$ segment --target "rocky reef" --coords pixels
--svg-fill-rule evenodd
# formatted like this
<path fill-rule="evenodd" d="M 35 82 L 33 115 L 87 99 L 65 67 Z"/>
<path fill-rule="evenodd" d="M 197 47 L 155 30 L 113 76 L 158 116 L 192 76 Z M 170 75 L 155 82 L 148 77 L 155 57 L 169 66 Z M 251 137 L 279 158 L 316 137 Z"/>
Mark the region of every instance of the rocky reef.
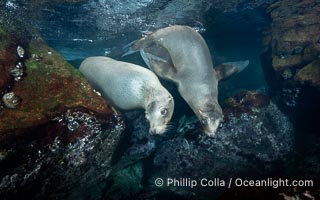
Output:
<path fill-rule="evenodd" d="M 268 12 L 271 14 L 272 22 L 270 29 L 265 38 L 265 44 L 270 48 L 272 57 L 272 66 L 275 71 L 283 71 L 289 69 L 294 76 L 296 71 L 305 67 L 307 63 L 314 61 L 319 58 L 320 46 L 319 35 L 320 31 L 319 20 L 319 9 L 320 5 L 318 1 L 314 0 L 301 1 L 297 0 L 292 1 L 284 0 L 275 3 L 268 8 Z"/>
<path fill-rule="evenodd" d="M 320 3 L 316 0 L 308 0 L 304 1 L 296 0 L 292 1 L 286 0 L 282 0 L 270 5 L 267 10 L 271 17 L 272 21 L 270 26 L 264 34 L 264 39 L 265 51 L 262 58 L 267 78 L 273 89 L 282 91 L 283 95 L 282 99 L 286 105 L 291 107 L 298 106 L 299 96 L 307 90 L 313 90 L 313 94 L 319 98 L 320 67 L 319 63 L 320 55 Z"/>
<path fill-rule="evenodd" d="M 244 91 L 238 93 L 232 97 L 230 97 L 224 101 L 226 107 L 224 111 L 224 112 L 227 117 L 231 114 L 235 116 L 238 116 L 242 114 L 240 113 L 245 113 L 252 114 L 258 109 L 267 105 L 270 103 L 270 98 L 268 95 L 254 91 Z"/>
<path fill-rule="evenodd" d="M 299 81 L 302 84 L 309 84 L 314 87 L 320 88 L 320 58 L 317 59 L 313 61 L 309 64 L 305 66 L 297 72 L 294 78 L 295 81 Z"/>
<path fill-rule="evenodd" d="M 0 36 L 1 40 L 0 51 L 0 95 L 1 99 L 0 116 L 0 199 L 17 199 L 22 196 L 33 199 L 54 198 L 74 198 L 78 199 L 80 195 L 93 198 L 93 195 L 101 194 L 104 187 L 96 187 L 97 184 L 101 184 L 108 176 L 111 170 L 111 160 L 121 138 L 124 128 L 123 122 L 118 112 L 107 102 L 93 90 L 89 84 L 75 68 L 66 62 L 60 54 L 48 46 L 36 31 L 20 22 L 15 17 L 5 19 L 2 15 L 0 22 Z M 69 188 L 67 193 L 65 188 Z"/>
<path fill-rule="evenodd" d="M 297 168 L 302 170 L 294 173 L 298 176 L 315 178 L 319 177 L 319 173 L 317 169 L 319 168 L 319 159 L 316 141 L 319 136 L 319 127 L 318 129 L 320 106 L 320 87 L 319 83 L 320 79 L 320 2 L 315 0 L 307 0 L 303 1 L 295 0 L 291 1 L 283 0 L 270 5 L 267 10 L 270 15 L 272 21 L 269 27 L 264 34 L 264 39 L 265 51 L 261 57 L 266 77 L 270 87 L 270 93 L 284 112 L 290 116 L 295 128 L 295 135 L 300 141 L 297 143 L 298 155 L 305 155 L 296 157 Z"/>
<path fill-rule="evenodd" d="M 292 153 L 294 145 L 293 127 L 289 120 L 270 99 L 267 95 L 252 91 L 238 94 L 232 97 L 236 103 L 230 104 L 224 107 L 225 119 L 214 138 L 207 137 L 203 132 L 200 123 L 191 118 L 187 128 L 174 129 L 162 137 L 154 138 L 148 135 L 147 130 L 139 129 L 134 129 L 126 152 L 119 162 L 118 167 L 110 177 L 114 198 L 129 198 L 131 194 L 135 198 L 145 197 L 150 198 L 166 194 L 186 198 L 194 198 L 198 195 L 211 198 L 220 196 L 226 187 L 198 187 L 194 188 L 168 186 L 156 187 L 154 183 L 157 178 L 187 178 L 199 181 L 203 178 L 219 178 L 222 182 L 231 177 L 244 177 L 259 178 L 279 175 L 284 175 L 292 158 Z M 127 184 L 125 192 L 119 186 L 125 175 L 125 180 L 145 185 Z M 194 124 L 190 129 L 190 122 Z M 143 124 L 142 120 L 137 121 Z M 126 191 L 133 191 L 127 194 Z"/>

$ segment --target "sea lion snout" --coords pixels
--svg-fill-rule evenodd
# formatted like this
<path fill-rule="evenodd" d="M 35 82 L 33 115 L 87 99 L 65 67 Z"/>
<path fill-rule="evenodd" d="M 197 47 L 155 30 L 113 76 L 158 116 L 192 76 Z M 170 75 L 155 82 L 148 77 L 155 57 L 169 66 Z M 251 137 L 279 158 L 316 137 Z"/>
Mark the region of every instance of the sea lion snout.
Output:
<path fill-rule="evenodd" d="M 207 124 L 209 125 L 204 126 L 204 130 L 205 134 L 209 136 L 210 137 L 214 137 L 219 126 L 221 121 L 222 120 L 218 119 L 210 123 Z"/>
<path fill-rule="evenodd" d="M 156 97 L 157 101 L 154 101 L 150 103 L 147 107 L 146 112 L 146 118 L 149 122 L 150 126 L 149 133 L 155 135 L 159 135 L 164 133 L 167 129 L 167 125 L 171 119 L 173 114 L 174 108 L 174 103 L 173 98 L 170 93 L 165 92 L 167 93 L 166 94 L 162 94 Z"/>
<path fill-rule="evenodd" d="M 163 126 L 159 126 L 152 128 L 149 129 L 149 133 L 152 135 L 159 135 L 163 134 L 166 130 L 166 127 L 168 126 L 164 125 Z"/>
<path fill-rule="evenodd" d="M 223 120 L 223 116 L 221 108 L 219 109 L 214 110 L 216 111 L 206 111 L 206 112 L 199 110 L 199 117 L 201 124 L 203 127 L 205 134 L 209 136 L 210 137 L 214 137 L 217 130 L 220 124 Z"/>

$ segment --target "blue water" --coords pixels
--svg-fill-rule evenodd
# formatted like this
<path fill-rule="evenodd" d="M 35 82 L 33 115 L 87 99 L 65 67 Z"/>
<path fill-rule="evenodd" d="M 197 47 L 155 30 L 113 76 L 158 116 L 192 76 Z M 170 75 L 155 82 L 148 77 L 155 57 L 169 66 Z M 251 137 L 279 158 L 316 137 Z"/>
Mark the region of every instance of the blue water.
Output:
<path fill-rule="evenodd" d="M 260 56 L 262 52 L 262 44 L 261 37 L 262 31 L 269 21 L 268 16 L 260 9 L 255 11 L 249 11 L 241 13 L 221 14 L 217 15 L 214 22 L 207 22 L 206 30 L 202 35 L 206 41 L 211 52 L 214 64 L 218 65 L 219 63 L 243 60 L 249 60 L 250 64 L 244 71 L 221 82 L 219 86 L 220 93 L 219 97 L 222 101 L 233 94 L 242 90 L 266 90 L 267 88 L 261 65 Z M 46 23 L 47 29 L 42 29 L 44 38 L 49 44 L 58 51 L 72 64 L 77 68 L 83 59 L 90 56 L 108 56 L 110 52 L 120 49 L 127 43 L 135 39 L 140 38 L 140 35 L 135 34 L 136 38 L 130 33 L 123 33 L 120 38 L 111 41 L 105 36 L 101 38 L 96 36 L 102 33 L 90 26 L 82 32 L 77 24 L 63 24 L 58 27 L 62 29 L 60 35 L 56 35 L 48 34 L 48 30 L 52 29 L 55 23 L 51 25 Z M 122 60 L 131 62 L 146 67 L 147 67 L 138 53 L 128 58 L 116 58 Z M 63 17 L 73 16 L 72 12 Z M 63 14 L 61 10 L 56 17 Z M 64 7 L 58 7 L 58 11 Z M 52 15 L 48 20 L 53 17 Z"/>

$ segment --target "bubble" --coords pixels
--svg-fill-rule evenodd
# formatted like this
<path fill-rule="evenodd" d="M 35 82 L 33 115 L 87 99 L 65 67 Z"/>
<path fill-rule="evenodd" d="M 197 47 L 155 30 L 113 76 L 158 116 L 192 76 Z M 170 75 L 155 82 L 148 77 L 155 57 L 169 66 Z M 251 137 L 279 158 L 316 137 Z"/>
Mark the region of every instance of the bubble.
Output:
<path fill-rule="evenodd" d="M 17 5 L 13 2 L 9 0 L 10 1 L 7 1 L 5 5 L 6 5 L 7 8 L 12 9 L 17 9 L 18 7 L 18 5 Z"/>

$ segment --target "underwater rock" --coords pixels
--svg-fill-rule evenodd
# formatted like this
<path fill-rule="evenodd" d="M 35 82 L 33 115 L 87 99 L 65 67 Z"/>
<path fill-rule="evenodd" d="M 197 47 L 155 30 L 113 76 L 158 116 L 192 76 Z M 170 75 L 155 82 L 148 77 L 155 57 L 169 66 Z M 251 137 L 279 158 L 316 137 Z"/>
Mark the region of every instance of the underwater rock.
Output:
<path fill-rule="evenodd" d="M 198 118 L 196 116 L 186 117 L 184 114 L 180 119 L 178 123 L 177 133 L 184 133 L 188 131 L 189 130 L 195 129 L 196 123 L 199 122 Z"/>
<path fill-rule="evenodd" d="M 112 183 L 111 187 L 109 186 L 108 190 L 104 196 L 104 199 L 136 199 L 131 195 L 139 193 L 143 188 L 142 181 L 142 180 L 144 173 L 143 163 L 144 162 L 140 161 L 121 170 L 117 170 L 116 172 L 110 175 L 110 179 L 111 178 L 113 183 Z"/>
<path fill-rule="evenodd" d="M 284 106 L 284 112 L 291 112 L 296 108 L 295 112 L 305 116 L 304 118 L 311 118 L 306 121 L 311 121 L 313 115 L 317 115 L 319 111 L 317 101 L 312 99 L 319 99 L 320 93 L 320 80 L 319 69 L 320 43 L 318 42 L 320 38 L 320 1 L 314 0 L 307 0 L 303 1 L 297 0 L 281 0 L 274 3 L 268 7 L 267 11 L 270 15 L 271 19 L 271 23 L 268 29 L 264 32 L 263 43 L 265 47 L 264 52 L 261 56 L 264 73 L 271 92 L 279 101 L 277 102 Z M 303 108 L 303 112 L 298 111 Z"/>
<path fill-rule="evenodd" d="M 0 64 L 0 95 L 3 94 L 6 89 L 7 89 L 10 84 L 10 81 L 13 79 L 10 77 L 10 73 L 9 69 L 7 69 Z"/>
<path fill-rule="evenodd" d="M 13 67 L 11 66 L 15 66 L 18 62 L 18 58 L 15 51 L 14 46 L 15 46 L 13 38 L 9 37 L 9 33 L 4 31 L 2 32 L 0 31 L 0 38 L 4 38 L 5 39 L 1 40 L 0 51 L 0 95 L 1 95 L 5 92 L 7 92 L 9 87 L 13 84 L 13 79 L 10 72 Z M 0 30 L 1 30 L 2 26 L 0 23 Z"/>
<path fill-rule="evenodd" d="M 274 70 L 279 71 L 283 70 L 287 68 L 296 66 L 300 64 L 301 64 L 302 60 L 302 56 L 298 55 L 292 55 L 288 56 L 282 56 L 278 57 L 278 56 L 273 57 L 272 64 Z"/>
<path fill-rule="evenodd" d="M 0 162 L 6 158 L 8 154 L 6 151 L 0 151 Z"/>
<path fill-rule="evenodd" d="M 282 100 L 285 105 L 289 107 L 297 107 L 299 105 L 299 101 L 301 100 L 300 94 L 301 92 L 301 88 L 297 87 L 284 87 L 281 92 L 281 94 Z"/>
<path fill-rule="evenodd" d="M 125 168 L 130 165 L 146 158 L 154 152 L 156 148 L 156 144 L 157 140 L 161 140 L 161 138 L 149 134 L 149 123 L 145 118 L 144 111 L 128 111 L 124 113 L 124 119 L 128 122 L 127 125 L 131 125 L 126 127 L 127 138 L 131 138 L 127 143 L 127 147 L 120 160 L 117 164 L 117 169 Z"/>
<path fill-rule="evenodd" d="M 296 167 L 294 170 L 294 174 L 297 176 L 310 178 L 319 177 L 320 173 L 320 138 L 316 135 L 312 135 L 310 134 L 305 136 L 305 141 L 306 139 L 308 145 L 312 147 L 301 153 L 296 159 Z"/>
<path fill-rule="evenodd" d="M 316 187 L 296 187 L 290 186 L 292 187 L 280 187 L 276 188 L 270 187 L 240 187 L 229 189 L 228 191 L 224 192 L 224 194 L 219 197 L 219 200 L 228 200 L 232 199 L 236 200 L 245 199 L 270 199 L 289 200 L 293 200 L 308 199 L 312 200 L 319 199 L 320 197 L 320 193 L 319 195 L 320 190 Z"/>
<path fill-rule="evenodd" d="M 122 137 L 124 127 L 120 117 L 115 115 L 112 119 L 105 116 L 98 117 L 81 111 L 69 111 L 54 118 L 51 122 L 30 132 L 39 136 L 33 142 L 23 145 L 21 144 L 12 149 L 10 153 L 0 160 L 0 168 L 6 172 L 1 174 L 0 189 L 0 195 L 1 199 L 16 199 L 22 195 L 27 198 L 32 199 L 42 199 L 50 197 L 61 199 L 82 199 L 89 198 L 99 199 L 103 193 L 107 178 L 112 170 L 111 159 Z M 77 130 L 69 130 L 68 125 L 71 116 L 80 124 Z"/>
<path fill-rule="evenodd" d="M 281 74 L 281 75 L 285 80 L 290 79 L 293 77 L 292 72 L 290 69 L 285 69 Z"/>
<path fill-rule="evenodd" d="M 224 109 L 225 121 L 219 129 L 216 137 L 210 139 L 204 135 L 199 121 L 183 116 L 179 121 L 179 129 L 170 131 L 161 137 L 156 137 L 148 135 L 148 125 L 143 112 L 132 111 L 125 113 L 126 120 L 132 122 L 131 127 L 126 127 L 131 134 L 125 137 L 131 138 L 124 153 L 109 177 L 110 191 L 118 191 L 116 197 L 127 198 L 154 198 L 163 191 L 154 187 L 155 179 L 161 177 L 165 179 L 169 177 L 186 177 L 198 180 L 202 178 L 215 177 L 226 180 L 227 177 L 265 177 L 265 176 L 284 173 L 294 145 L 293 127 L 289 120 L 266 95 L 255 91 L 247 91 L 236 94 L 232 99 L 232 103 L 228 103 Z M 203 194 L 209 194 L 213 197 L 219 195 L 224 190 L 218 187 L 214 188 L 200 188 L 192 189 L 192 194 L 189 187 L 165 187 L 166 191 L 185 198 Z M 135 174 L 142 161 L 146 167 L 143 171 L 143 175 Z M 122 188 L 119 184 L 126 181 L 127 174 L 130 178 L 131 185 L 124 184 L 126 189 Z M 140 183 L 147 179 L 142 189 Z"/>
<path fill-rule="evenodd" d="M 149 132 L 149 124 L 145 117 L 145 111 L 133 110 L 131 111 L 127 111 L 123 113 L 123 117 L 126 123 L 126 128 L 123 142 L 119 146 L 119 150 L 113 159 L 114 164 L 113 169 L 108 178 L 108 188 L 103 198 L 106 199 L 135 199 L 133 195 L 138 194 L 143 188 L 142 184 L 145 173 L 144 165 L 145 161 L 153 154 L 156 149 L 156 143 L 162 140 L 162 138 L 158 136 L 150 135 Z"/>
<path fill-rule="evenodd" d="M 60 199 L 83 199 L 95 196 L 99 199 L 103 192 L 104 184 L 112 169 L 111 161 L 124 131 L 124 124 L 121 117 L 109 103 L 100 96 L 95 93 L 93 89 L 78 71 L 64 60 L 62 56 L 47 45 L 38 34 L 26 25 L 18 22 L 13 18 L 13 22 L 8 23 L 10 19 L 2 20 L 0 15 L 0 36 L 1 40 L 0 49 L 0 93 L 6 107 L 15 107 L 18 102 L 14 94 L 18 94 L 22 101 L 15 109 L 3 109 L 0 114 L 0 199 L 17 199 L 22 196 L 29 199 L 55 198 Z M 22 81 L 14 82 L 12 77 L 19 73 L 13 70 L 12 65 L 16 70 L 25 68 L 26 72 Z M 18 46 L 24 47 L 24 51 L 39 56 L 26 56 Z"/>
<path fill-rule="evenodd" d="M 310 63 L 315 62 L 320 54 L 320 43 L 318 42 L 320 33 L 320 2 L 316 0 L 309 0 L 305 1 L 295 0 L 280 0 L 269 6 L 267 10 L 271 17 L 272 21 L 269 30 L 265 32 L 264 39 L 264 44 L 266 48 L 265 53 L 267 57 L 271 59 L 270 64 L 268 62 L 264 64 L 267 69 L 271 65 L 278 75 L 289 68 L 292 74 L 291 77 L 296 77 L 294 80 L 298 83 L 303 83 L 305 78 L 310 82 L 313 87 L 318 87 L 316 82 L 320 80 L 318 75 L 312 76 L 310 74 L 306 75 L 308 68 L 302 71 L 300 69 Z M 284 82 L 290 83 L 291 79 L 286 76 Z M 299 79 L 298 77 L 303 76 L 302 74 L 309 76 Z M 301 71 L 299 75 L 295 71 Z"/>
<path fill-rule="evenodd" d="M 266 94 L 261 93 L 254 91 L 244 91 L 246 92 L 242 92 L 238 93 L 232 97 L 229 97 L 225 102 L 226 107 L 224 109 L 224 113 L 227 118 L 231 113 L 236 116 L 243 113 L 253 114 L 253 113 L 258 111 L 258 108 L 264 107 L 268 105 L 269 105 L 270 99 Z"/>
<path fill-rule="evenodd" d="M 295 80 L 301 82 L 302 84 L 307 83 L 315 87 L 320 88 L 320 59 L 318 59 L 307 65 L 301 69 L 297 72 L 294 78 Z"/>
<path fill-rule="evenodd" d="M 230 177 L 268 177 L 268 175 L 283 175 L 286 171 L 287 162 L 291 159 L 290 155 L 294 146 L 294 138 L 293 127 L 289 120 L 278 108 L 272 101 L 269 105 L 258 108 L 256 112 L 250 114 L 243 112 L 237 117 L 230 114 L 228 118 L 218 130 L 215 138 L 209 138 L 202 134 L 200 129 L 192 130 L 198 137 L 177 136 L 177 137 L 163 142 L 156 151 L 153 161 L 152 173 L 148 175 L 149 184 L 152 189 L 155 179 L 161 177 L 165 179 L 168 177 L 187 177 L 198 181 L 202 178 L 218 178 L 226 181 Z M 177 194 L 194 197 L 205 193 L 207 197 L 213 198 L 220 194 L 224 187 L 203 187 L 193 188 L 190 194 L 190 187 L 166 187 L 166 189 Z"/>
<path fill-rule="evenodd" d="M 40 60 L 32 57 L 25 59 L 25 67 L 28 75 L 24 77 L 24 80 L 19 82 L 12 87 L 12 92 L 18 94 L 24 100 L 19 109 L 14 110 L 4 110 L 0 116 L 1 123 L 0 124 L 0 143 L 6 137 L 6 133 L 19 129 L 35 127 L 46 122 L 50 121 L 49 115 L 54 111 L 55 113 L 64 112 L 69 108 L 84 107 L 91 111 L 99 113 L 112 113 L 107 102 L 101 97 L 96 94 L 88 83 L 77 70 L 70 65 L 57 53 L 52 49 L 46 45 L 44 41 L 39 36 L 35 36 L 28 41 L 28 52 L 39 55 L 42 59 Z M 18 63 L 16 59 L 12 59 L 18 56 L 13 52 L 10 59 L 10 55 L 7 54 L 8 60 L 15 60 L 14 66 Z M 49 56 L 46 52 L 55 52 Z M 19 120 L 19 124 L 15 122 Z"/>

